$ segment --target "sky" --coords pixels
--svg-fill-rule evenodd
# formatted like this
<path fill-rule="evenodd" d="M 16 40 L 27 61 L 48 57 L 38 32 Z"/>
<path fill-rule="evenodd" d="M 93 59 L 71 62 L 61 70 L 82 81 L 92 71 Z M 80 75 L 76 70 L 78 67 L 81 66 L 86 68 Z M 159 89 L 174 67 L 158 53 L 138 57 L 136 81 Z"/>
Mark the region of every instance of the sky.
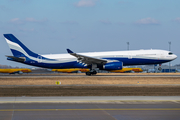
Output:
<path fill-rule="evenodd" d="M 169 46 L 168 42 L 171 42 L 171 51 L 178 56 L 180 56 L 180 13 L 179 15 L 180 7 L 180 0 L 108 0 L 1 0 L 0 5 L 0 65 L 10 65 L 14 67 L 32 67 L 23 64 L 6 60 L 5 55 L 12 55 L 12 54 L 2 34 L 10 33 L 14 34 L 17 38 L 31 50 L 36 53 L 41 54 L 54 54 L 67 53 L 66 49 L 68 48 L 75 52 L 89 52 L 112 51 L 116 51 L 127 50 L 127 42 L 129 42 L 130 50 L 147 49 L 156 49 L 169 50 Z M 180 64 L 179 57 L 176 60 L 172 61 L 172 65 Z"/>

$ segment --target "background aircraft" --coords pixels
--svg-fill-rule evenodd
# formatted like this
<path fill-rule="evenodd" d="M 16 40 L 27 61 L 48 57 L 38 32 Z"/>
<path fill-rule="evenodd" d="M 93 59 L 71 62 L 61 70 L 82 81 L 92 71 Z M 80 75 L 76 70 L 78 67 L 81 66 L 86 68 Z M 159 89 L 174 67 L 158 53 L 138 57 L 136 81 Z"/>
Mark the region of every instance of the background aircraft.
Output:
<path fill-rule="evenodd" d="M 85 71 L 89 71 L 89 69 L 85 69 L 77 68 L 71 68 L 69 69 L 52 69 L 52 71 L 56 72 L 69 73 L 78 73 L 78 71 L 85 70 Z"/>
<path fill-rule="evenodd" d="M 142 50 L 124 51 L 120 51 L 100 52 L 80 53 L 75 53 L 70 50 L 71 49 L 67 49 L 68 54 L 57 54 L 43 55 L 37 54 L 31 51 L 14 36 L 15 35 L 9 34 L 4 34 L 5 39 L 7 42 L 13 54 L 13 56 L 7 56 L 8 61 L 9 60 L 14 61 L 26 64 L 41 67 L 54 69 L 69 68 L 89 68 L 91 72 L 86 72 L 86 75 L 90 75 L 97 74 L 97 70 L 120 70 L 124 67 L 122 66 L 137 65 L 158 64 L 160 64 L 171 61 L 177 58 L 177 56 L 171 52 L 170 51 L 162 50 Z"/>
<path fill-rule="evenodd" d="M 78 71 L 83 72 L 90 72 L 90 69 L 86 69 L 76 68 L 71 68 L 69 69 L 52 69 L 52 71 L 66 73 L 78 73 Z M 120 70 L 110 70 L 110 72 L 113 72 L 122 73 L 135 71 L 133 72 L 140 72 L 144 71 L 140 68 L 123 68 Z"/>
<path fill-rule="evenodd" d="M 18 73 L 17 74 L 27 73 L 32 72 L 31 69 L 23 68 L 7 68 L 5 69 L 0 69 L 0 73 L 5 73 L 14 74 Z"/>
<path fill-rule="evenodd" d="M 118 72 L 116 73 L 120 72 L 121 73 L 130 72 L 134 71 L 132 72 L 142 72 L 144 71 L 140 68 L 124 68 L 121 70 L 112 70 L 109 72 Z"/>

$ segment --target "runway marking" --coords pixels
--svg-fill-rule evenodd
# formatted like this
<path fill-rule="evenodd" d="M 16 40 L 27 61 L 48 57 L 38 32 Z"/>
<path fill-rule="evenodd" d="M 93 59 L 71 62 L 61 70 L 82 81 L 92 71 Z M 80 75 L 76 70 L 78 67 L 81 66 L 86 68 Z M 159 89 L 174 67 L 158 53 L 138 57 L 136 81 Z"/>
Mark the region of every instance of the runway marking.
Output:
<path fill-rule="evenodd" d="M 176 110 L 180 110 L 180 108 L 127 108 L 115 109 L 111 108 L 113 109 L 101 109 L 97 108 L 99 109 L 1 109 L 0 112 L 4 112 L 7 111 L 5 112 L 10 111 L 99 111 L 103 110 L 112 111 L 114 110 L 119 111 L 117 110 L 122 111 L 122 110 L 125 111 L 123 110 L 131 111 L 135 111 L 133 110 L 140 111 L 144 110 L 146 111 L 150 111 L 148 110 L 155 111 L 165 111 L 170 110 L 168 111 Z"/>
<path fill-rule="evenodd" d="M 114 102 L 118 103 L 122 103 L 126 102 L 125 103 L 129 102 L 133 103 L 144 102 L 157 102 L 155 103 L 160 102 L 169 102 L 180 103 L 180 100 L 91 100 L 89 101 L 0 101 L 0 104 L 7 103 L 114 103 Z"/>

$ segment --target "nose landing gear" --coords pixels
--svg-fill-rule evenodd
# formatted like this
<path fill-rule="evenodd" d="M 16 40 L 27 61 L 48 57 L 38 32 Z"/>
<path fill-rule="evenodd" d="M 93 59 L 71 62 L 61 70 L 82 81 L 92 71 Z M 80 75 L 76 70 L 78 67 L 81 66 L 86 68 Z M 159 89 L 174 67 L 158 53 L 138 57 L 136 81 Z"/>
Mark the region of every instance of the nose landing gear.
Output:
<path fill-rule="evenodd" d="M 160 63 L 158 69 L 160 72 L 162 70 L 161 65 Z"/>

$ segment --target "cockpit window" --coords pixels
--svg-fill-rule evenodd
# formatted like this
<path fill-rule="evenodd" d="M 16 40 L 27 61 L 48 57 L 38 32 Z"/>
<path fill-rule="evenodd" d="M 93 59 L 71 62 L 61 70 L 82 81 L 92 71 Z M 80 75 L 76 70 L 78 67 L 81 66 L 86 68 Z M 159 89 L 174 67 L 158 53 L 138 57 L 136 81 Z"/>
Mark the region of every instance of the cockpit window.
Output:
<path fill-rule="evenodd" d="M 172 55 L 174 53 L 170 52 L 169 51 L 169 55 Z"/>

